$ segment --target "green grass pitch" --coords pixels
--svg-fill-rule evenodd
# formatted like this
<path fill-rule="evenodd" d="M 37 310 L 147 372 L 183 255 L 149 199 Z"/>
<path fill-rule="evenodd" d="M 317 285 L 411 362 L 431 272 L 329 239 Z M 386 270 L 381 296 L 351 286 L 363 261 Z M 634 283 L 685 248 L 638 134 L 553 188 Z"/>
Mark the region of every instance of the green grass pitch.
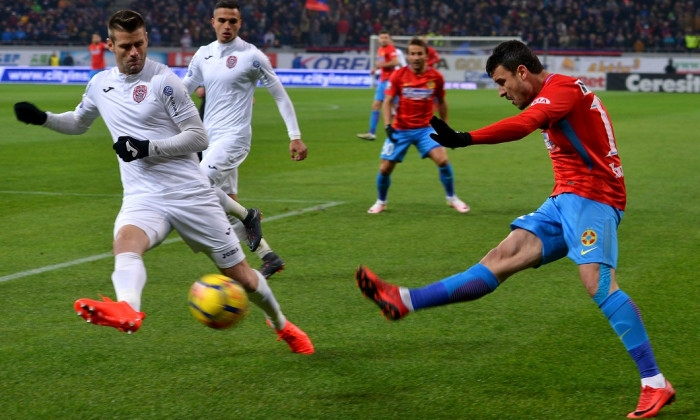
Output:
<path fill-rule="evenodd" d="M 80 297 L 114 296 L 110 278 L 112 226 L 120 205 L 121 190 L 116 157 L 101 119 L 83 136 L 68 136 L 16 122 L 11 104 L 25 99 L 54 112 L 72 110 L 79 101 L 83 87 L 0 85 L 0 417 L 8 419 L 233 419 L 453 419 L 619 419 L 636 406 L 640 388 L 636 366 L 581 284 L 574 264 L 567 259 L 513 276 L 492 294 L 478 301 L 422 311 L 394 324 L 384 321 L 375 305 L 362 298 L 352 279 L 357 265 L 363 262 L 389 281 L 415 288 L 467 269 L 508 234 L 511 219 L 536 209 L 552 189 L 551 165 L 538 132 L 519 142 L 449 151 L 459 196 L 473 208 L 463 216 L 447 206 L 434 164 L 411 151 L 393 175 L 387 212 L 375 216 L 365 213 L 375 199 L 375 180 L 382 141 L 368 142 L 354 137 L 367 129 L 372 93 L 368 90 L 290 89 L 310 157 L 302 163 L 289 160 L 286 129 L 271 96 L 262 89 L 255 96 L 252 151 L 240 171 L 241 203 L 263 208 L 265 236 L 288 266 L 269 281 L 286 315 L 309 334 L 317 347 L 314 356 L 293 355 L 268 327 L 257 307 L 235 330 L 208 330 L 191 317 L 186 304 L 187 290 L 195 279 L 216 269 L 204 255 L 194 254 L 176 237 L 144 255 L 149 275 L 141 308 L 148 314 L 140 331 L 132 335 L 85 323 L 73 312 L 72 303 Z M 628 188 L 628 207 L 619 231 L 620 246 L 618 283 L 640 306 L 660 367 L 677 389 L 678 402 L 662 411 L 660 418 L 699 418 L 700 318 L 698 271 L 700 256 L 700 140 L 698 95 L 600 92 L 614 124 Z M 449 91 L 450 123 L 460 130 L 474 129 L 518 112 L 494 91 Z M 261 264 L 254 255 L 247 254 L 254 268 Z"/>

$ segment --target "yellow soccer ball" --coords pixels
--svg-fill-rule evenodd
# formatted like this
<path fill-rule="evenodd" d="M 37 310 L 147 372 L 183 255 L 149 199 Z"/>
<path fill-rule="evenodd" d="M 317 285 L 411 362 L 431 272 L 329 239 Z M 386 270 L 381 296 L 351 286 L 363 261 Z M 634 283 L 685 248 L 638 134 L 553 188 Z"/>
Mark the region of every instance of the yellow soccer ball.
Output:
<path fill-rule="evenodd" d="M 247 294 L 241 285 L 233 280 L 221 274 L 207 274 L 191 285 L 188 298 L 189 308 L 194 318 L 210 328 L 219 329 L 231 328 L 239 323 L 249 313 L 249 302 Z"/>

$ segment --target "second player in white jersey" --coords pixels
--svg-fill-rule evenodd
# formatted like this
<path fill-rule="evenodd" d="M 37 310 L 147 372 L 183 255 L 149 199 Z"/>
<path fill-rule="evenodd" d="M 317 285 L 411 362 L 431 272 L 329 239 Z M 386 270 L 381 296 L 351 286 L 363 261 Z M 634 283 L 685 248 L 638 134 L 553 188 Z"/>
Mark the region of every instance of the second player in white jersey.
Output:
<path fill-rule="evenodd" d="M 274 98 L 288 130 L 290 158 L 296 161 L 305 160 L 308 151 L 301 138 L 301 134 L 292 102 L 276 74 L 267 56 L 256 47 L 237 37 L 242 24 L 238 2 L 220 1 L 214 7 L 212 24 L 217 36 L 217 40 L 200 48 L 191 60 L 184 83 L 190 93 L 204 85 L 206 98 L 203 121 L 209 135 L 210 145 L 203 153 L 201 167 L 213 185 L 224 191 L 233 201 L 225 204 L 226 211 L 238 219 L 229 218 L 239 239 L 245 238 L 246 232 L 241 223 L 253 209 L 246 209 L 238 203 L 238 168 L 246 158 L 250 150 L 252 134 L 251 126 L 254 96 L 258 84 L 264 86 Z M 261 272 L 268 277 L 284 268 L 284 261 L 272 250 L 264 237 L 256 248 L 249 239 L 249 246 L 262 260 Z"/>
<path fill-rule="evenodd" d="M 301 135 L 293 105 L 272 67 L 268 57 L 256 47 L 237 37 L 229 43 L 222 43 L 217 40 L 199 49 L 192 59 L 184 82 L 189 92 L 193 92 L 200 85 L 205 86 L 207 98 L 204 113 L 204 123 L 212 143 L 228 138 L 234 138 L 243 147 L 250 147 L 252 131 L 251 126 L 253 107 L 253 98 L 258 82 L 269 90 L 279 105 L 280 112 L 286 124 L 290 140 L 299 140 Z"/>

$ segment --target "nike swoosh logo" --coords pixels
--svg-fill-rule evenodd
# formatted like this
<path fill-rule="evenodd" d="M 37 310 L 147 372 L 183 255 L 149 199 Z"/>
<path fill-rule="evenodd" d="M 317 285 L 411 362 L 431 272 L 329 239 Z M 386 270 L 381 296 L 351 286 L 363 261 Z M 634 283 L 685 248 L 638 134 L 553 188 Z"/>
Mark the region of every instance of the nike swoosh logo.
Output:
<path fill-rule="evenodd" d="M 114 87 L 110 87 L 112 86 L 109 87 L 105 89 L 103 89 L 103 92 L 107 93 L 108 92 L 114 89 Z"/>
<path fill-rule="evenodd" d="M 632 329 L 630 327 L 629 329 L 623 332 L 621 336 L 620 334 L 620 339 L 622 340 L 627 333 Z"/>
<path fill-rule="evenodd" d="M 581 255 L 585 255 L 590 252 L 598 248 L 599 247 L 593 247 L 595 248 L 591 248 L 586 250 L 581 250 L 580 253 Z"/>

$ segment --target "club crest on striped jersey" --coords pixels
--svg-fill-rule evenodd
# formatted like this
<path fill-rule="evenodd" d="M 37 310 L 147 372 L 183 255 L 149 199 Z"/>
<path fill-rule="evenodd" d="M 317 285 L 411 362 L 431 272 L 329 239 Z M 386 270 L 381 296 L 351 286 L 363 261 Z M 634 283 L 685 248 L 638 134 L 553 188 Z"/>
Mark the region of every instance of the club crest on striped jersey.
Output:
<path fill-rule="evenodd" d="M 586 229 L 588 230 L 584 231 L 581 237 L 581 243 L 585 246 L 591 246 L 596 243 L 597 239 L 597 235 L 596 232 L 591 229 Z"/>
<path fill-rule="evenodd" d="M 133 93 L 133 97 L 134 101 L 138 103 L 142 102 L 145 98 L 147 94 L 147 86 L 145 85 L 139 85 L 134 88 Z"/>
<path fill-rule="evenodd" d="M 226 65 L 228 68 L 232 68 L 236 66 L 237 62 L 237 57 L 235 56 L 230 56 L 227 58 Z"/>

